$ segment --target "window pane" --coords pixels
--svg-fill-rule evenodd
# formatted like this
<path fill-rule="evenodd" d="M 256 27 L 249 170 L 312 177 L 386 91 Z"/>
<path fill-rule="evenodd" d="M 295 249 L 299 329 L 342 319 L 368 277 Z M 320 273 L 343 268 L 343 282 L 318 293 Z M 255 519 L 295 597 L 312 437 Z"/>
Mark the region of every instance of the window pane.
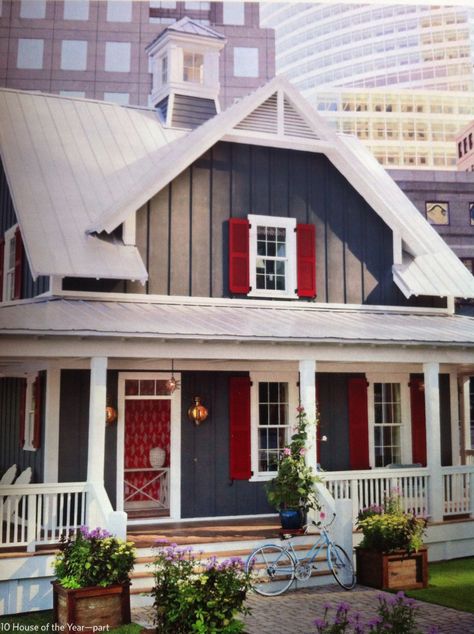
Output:
<path fill-rule="evenodd" d="M 375 467 L 382 467 L 392 463 L 399 463 L 401 460 L 401 426 L 402 422 L 401 411 L 401 385 L 398 383 L 376 383 L 374 386 L 374 441 Z"/>
<path fill-rule="evenodd" d="M 258 439 L 259 445 L 258 449 L 259 463 L 259 471 L 276 471 L 287 438 L 288 406 L 288 384 L 284 382 L 260 382 L 258 387 L 259 399 L 259 422 Z"/>

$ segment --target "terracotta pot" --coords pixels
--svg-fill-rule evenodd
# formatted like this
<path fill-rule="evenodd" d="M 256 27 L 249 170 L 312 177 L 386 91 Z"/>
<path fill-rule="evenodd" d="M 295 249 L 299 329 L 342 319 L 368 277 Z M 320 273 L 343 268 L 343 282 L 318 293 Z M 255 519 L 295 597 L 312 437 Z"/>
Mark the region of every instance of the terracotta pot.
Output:
<path fill-rule="evenodd" d="M 116 584 L 105 588 L 97 586 L 75 589 L 65 589 L 57 582 L 52 582 L 53 590 L 53 600 L 54 622 L 63 627 L 65 631 L 78 630 L 72 626 L 92 627 L 98 626 L 111 628 L 131 623 L 130 608 L 130 595 L 129 590 L 130 584 Z"/>
<path fill-rule="evenodd" d="M 399 551 L 391 553 L 384 553 L 358 547 L 356 551 L 357 582 L 363 585 L 388 590 L 407 590 L 428 587 L 428 572 L 427 549 L 423 548 L 415 552 L 409 553 L 405 551 Z"/>

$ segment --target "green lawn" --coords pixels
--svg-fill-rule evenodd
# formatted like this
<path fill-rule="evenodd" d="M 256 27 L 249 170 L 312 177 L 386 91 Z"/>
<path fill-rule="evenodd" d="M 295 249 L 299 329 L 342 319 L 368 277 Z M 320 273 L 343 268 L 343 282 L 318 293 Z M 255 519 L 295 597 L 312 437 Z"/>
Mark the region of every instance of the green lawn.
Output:
<path fill-rule="evenodd" d="M 37 632 L 50 633 L 59 632 L 59 630 L 53 630 L 52 626 L 53 622 L 53 612 L 48 610 L 8 616 L 0 617 L 0 631 L 7 631 L 2 628 L 2 624 L 8 623 L 19 626 L 22 629 L 16 630 L 33 633 Z M 133 623 L 132 624 L 110 629 L 109 631 L 114 634 L 138 634 L 144 627 Z"/>
<path fill-rule="evenodd" d="M 407 591 L 407 596 L 424 601 L 460 610 L 468 611 L 474 613 L 474 557 L 441 562 L 429 563 L 429 585 L 426 589 Z"/>

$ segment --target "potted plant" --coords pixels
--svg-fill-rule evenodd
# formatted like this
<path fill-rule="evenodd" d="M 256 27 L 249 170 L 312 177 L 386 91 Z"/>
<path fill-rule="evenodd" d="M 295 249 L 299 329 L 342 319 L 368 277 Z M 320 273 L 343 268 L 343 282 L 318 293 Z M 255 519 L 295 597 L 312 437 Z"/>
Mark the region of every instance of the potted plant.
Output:
<path fill-rule="evenodd" d="M 119 540 L 106 531 L 99 528 L 89 531 L 84 525 L 71 537 L 62 539 L 59 552 L 55 558 L 53 566 L 57 580 L 53 582 L 53 596 L 54 620 L 61 627 L 89 627 L 93 626 L 114 627 L 130 622 L 129 574 L 133 567 L 135 559 L 135 550 L 132 543 Z"/>
<path fill-rule="evenodd" d="M 399 495 L 391 495 L 381 507 L 373 505 L 360 511 L 356 525 L 362 530 L 363 538 L 356 550 L 357 572 L 358 583 L 383 589 L 413 589 L 427 586 L 427 549 L 422 547 L 427 519 L 405 512 L 401 508 Z"/>
<path fill-rule="evenodd" d="M 320 480 L 315 474 L 312 468 L 306 464 L 305 455 L 307 451 L 307 429 L 310 423 L 303 408 L 298 406 L 296 428 L 289 444 L 284 447 L 279 463 L 277 476 L 267 485 L 266 489 L 268 502 L 279 511 L 282 527 L 286 529 L 299 529 L 305 522 L 307 512 L 312 509 L 320 509 L 314 485 Z"/>
<path fill-rule="evenodd" d="M 159 545 L 153 565 L 155 583 L 152 592 L 154 603 L 156 631 L 162 634 L 190 634 L 191 632 L 211 634 L 236 634 L 243 631 L 244 625 L 237 615 L 250 613 L 250 609 L 244 605 L 247 593 L 253 584 L 251 574 L 246 572 L 244 563 L 238 556 L 218 562 L 214 556 L 204 560 L 199 553 L 193 553 L 191 547 L 180 547 L 176 544 L 164 543 Z"/>

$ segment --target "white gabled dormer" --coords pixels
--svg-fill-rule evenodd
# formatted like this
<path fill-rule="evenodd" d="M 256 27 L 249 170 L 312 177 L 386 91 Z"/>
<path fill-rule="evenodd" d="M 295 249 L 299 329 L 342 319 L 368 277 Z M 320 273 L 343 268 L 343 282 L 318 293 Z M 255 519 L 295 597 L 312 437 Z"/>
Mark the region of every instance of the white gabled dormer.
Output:
<path fill-rule="evenodd" d="M 219 55 L 226 42 L 226 38 L 210 28 L 185 17 L 164 30 L 147 48 L 153 80 L 152 85 L 151 102 L 153 106 L 159 109 L 167 126 L 186 128 L 195 128 L 220 111 L 218 98 L 220 89 L 219 78 Z"/>

